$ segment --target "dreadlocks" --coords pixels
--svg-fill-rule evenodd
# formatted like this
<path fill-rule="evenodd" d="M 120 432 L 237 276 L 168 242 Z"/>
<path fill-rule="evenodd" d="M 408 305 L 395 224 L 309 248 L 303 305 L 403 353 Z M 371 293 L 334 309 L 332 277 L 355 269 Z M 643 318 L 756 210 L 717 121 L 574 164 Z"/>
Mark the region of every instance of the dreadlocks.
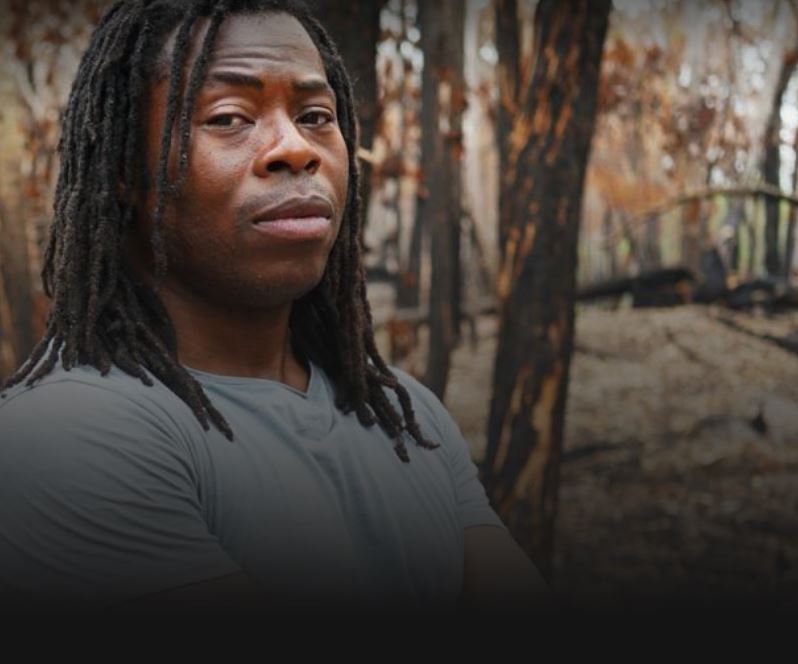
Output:
<path fill-rule="evenodd" d="M 316 362 L 332 377 L 336 391 L 335 407 L 347 414 L 353 410 L 364 427 L 378 423 L 395 442 L 395 452 L 404 463 L 410 460 L 400 432 L 406 429 L 421 447 L 432 449 L 441 446 L 425 439 L 417 423 L 408 393 L 382 359 L 375 344 L 359 243 L 361 206 L 356 151 L 358 139 L 351 84 L 335 45 L 304 4 L 296 0 L 118 0 L 101 19 L 79 67 L 63 117 L 63 130 L 58 146 L 61 168 L 55 194 L 54 218 L 41 272 L 46 295 L 52 299 L 44 336 L 3 389 L 24 381 L 29 387 L 52 370 L 60 357 L 64 370 L 86 363 L 106 375 L 114 365 L 152 387 L 148 371 L 189 405 L 206 432 L 213 423 L 229 440 L 234 440 L 230 425 L 209 400 L 200 384 L 177 360 L 177 335 L 157 289 L 168 268 L 161 225 L 169 198 L 178 195 L 187 171 L 191 113 L 202 83 L 214 39 L 224 18 L 232 13 L 287 12 L 301 22 L 319 51 L 330 83 L 336 93 L 339 125 L 347 146 L 349 165 L 348 193 L 342 228 L 330 254 L 322 281 L 311 291 L 294 302 L 289 323 L 294 347 L 301 359 Z M 143 124 L 140 109 L 148 84 L 158 77 L 169 76 L 168 102 L 155 182 L 156 190 L 152 244 L 155 266 L 155 289 L 138 282 L 127 265 L 124 243 L 135 219 L 134 192 L 150 189 L 151 183 L 138 151 Z M 188 80 L 185 98 L 180 95 L 192 27 L 200 17 L 209 17 L 210 24 Z M 177 181 L 167 181 L 168 154 L 176 124 L 179 139 Z M 170 65 L 162 53 L 167 35 L 177 29 Z M 400 416 L 382 391 L 384 386 L 396 391 L 404 418 Z"/>

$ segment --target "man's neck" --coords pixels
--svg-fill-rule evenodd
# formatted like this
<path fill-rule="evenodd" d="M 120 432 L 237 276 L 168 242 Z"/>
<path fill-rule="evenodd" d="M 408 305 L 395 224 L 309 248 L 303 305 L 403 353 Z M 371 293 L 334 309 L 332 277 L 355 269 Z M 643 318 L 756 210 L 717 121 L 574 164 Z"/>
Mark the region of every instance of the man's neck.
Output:
<path fill-rule="evenodd" d="M 299 361 L 291 345 L 289 323 L 292 303 L 275 310 L 259 311 L 222 310 L 212 303 L 197 300 L 164 288 L 160 295 L 174 325 L 178 341 L 178 356 L 181 364 L 202 371 L 230 376 L 264 378 L 282 382 L 307 392 L 310 370 Z"/>

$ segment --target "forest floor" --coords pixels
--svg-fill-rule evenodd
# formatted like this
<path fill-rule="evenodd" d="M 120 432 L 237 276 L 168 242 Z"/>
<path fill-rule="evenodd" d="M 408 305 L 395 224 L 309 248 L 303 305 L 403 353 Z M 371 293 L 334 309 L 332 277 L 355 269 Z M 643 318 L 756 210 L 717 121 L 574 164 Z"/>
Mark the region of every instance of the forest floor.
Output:
<path fill-rule="evenodd" d="M 688 599 L 692 604 L 747 603 L 756 601 L 768 606 L 798 605 L 798 356 L 754 335 L 798 336 L 798 314 L 767 316 L 693 305 L 668 309 L 580 309 L 577 316 L 576 345 L 571 371 L 556 526 L 554 572 L 550 586 L 568 603 L 591 606 L 666 605 Z M 469 442 L 475 461 L 483 459 L 496 339 L 497 318 L 485 315 L 479 319 L 477 348 L 465 344 L 455 352 L 446 403 Z"/>

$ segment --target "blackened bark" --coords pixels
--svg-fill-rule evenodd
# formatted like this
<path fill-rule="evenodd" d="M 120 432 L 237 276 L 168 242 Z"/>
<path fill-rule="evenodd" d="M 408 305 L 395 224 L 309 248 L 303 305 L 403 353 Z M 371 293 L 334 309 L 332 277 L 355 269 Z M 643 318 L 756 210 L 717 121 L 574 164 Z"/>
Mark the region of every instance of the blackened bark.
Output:
<path fill-rule="evenodd" d="M 409 242 L 406 255 L 401 255 L 401 242 L 397 238 L 397 246 L 399 253 L 399 270 L 396 293 L 396 303 L 398 308 L 418 308 L 420 303 L 420 282 L 422 249 L 426 233 L 420 217 L 417 213 L 412 221 Z M 405 63 L 403 68 L 402 97 L 404 112 L 402 124 L 402 154 L 399 158 L 404 159 L 404 154 L 409 154 L 411 149 L 409 125 L 414 122 L 422 123 L 422 138 L 423 136 L 423 119 L 420 115 L 423 111 L 423 99 L 419 112 L 413 113 L 409 109 L 417 107 L 410 90 L 408 78 L 409 64 Z M 401 14 L 403 22 L 403 40 L 406 36 L 405 11 L 405 0 L 401 2 Z M 424 182 L 419 180 L 418 185 L 420 189 L 417 200 L 424 196 Z M 397 202 L 401 191 L 400 185 L 397 192 Z M 397 183 L 401 185 L 401 174 Z M 418 26 L 418 15 L 415 22 Z"/>
<path fill-rule="evenodd" d="M 430 342 L 424 382 L 440 399 L 444 398 L 450 365 L 450 357 L 455 341 L 458 312 L 457 300 L 459 292 L 459 246 L 461 203 L 460 165 L 462 149 L 462 114 L 465 103 L 463 76 L 464 3 L 460 0 L 442 0 L 434 3 L 419 3 L 419 18 L 424 64 L 422 87 L 422 164 L 424 197 L 419 200 L 417 223 L 429 229 L 432 273 L 429 303 Z"/>
<path fill-rule="evenodd" d="M 519 543 L 547 577 L 551 572 L 555 513 L 569 369 L 573 345 L 575 283 L 578 236 L 584 178 L 595 121 L 599 68 L 611 5 L 610 0 L 540 0 L 535 15 L 536 66 L 530 88 L 516 116 L 502 169 L 505 175 L 501 192 L 511 216 L 498 286 L 501 317 L 485 460 L 482 465 L 482 479 L 493 505 Z"/>
<path fill-rule="evenodd" d="M 420 217 L 417 213 L 411 231 L 411 237 L 405 266 L 400 269 L 399 281 L 397 287 L 397 306 L 401 308 L 414 308 L 420 305 L 420 279 L 422 247 L 424 236 L 424 228 Z"/>
<path fill-rule="evenodd" d="M 508 147 L 513 118 L 517 116 L 518 104 L 518 92 L 520 69 L 520 28 L 518 17 L 517 0 L 495 0 L 495 38 L 498 55 L 497 77 L 498 87 L 497 139 L 499 152 L 500 164 L 508 164 Z M 506 197 L 499 196 L 498 239 L 500 252 L 505 248 L 509 229 L 512 223 Z M 500 173 L 500 186 L 502 190 L 509 191 L 513 174 L 502 169 Z"/>

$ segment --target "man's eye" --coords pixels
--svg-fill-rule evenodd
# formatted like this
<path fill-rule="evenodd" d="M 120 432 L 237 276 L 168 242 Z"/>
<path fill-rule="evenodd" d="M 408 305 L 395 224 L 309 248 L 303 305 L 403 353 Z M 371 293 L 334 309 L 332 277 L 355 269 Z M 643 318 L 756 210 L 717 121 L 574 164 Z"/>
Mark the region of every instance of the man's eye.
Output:
<path fill-rule="evenodd" d="M 316 126 L 322 126 L 327 123 L 331 123 L 334 122 L 334 116 L 328 112 L 318 111 L 312 111 L 303 115 L 301 119 L 310 118 L 316 118 L 316 121 L 311 120 L 310 124 Z M 317 120 L 321 117 L 321 121 Z"/>
<path fill-rule="evenodd" d="M 207 120 L 206 124 L 208 124 L 225 128 L 235 128 L 240 126 L 247 119 L 239 115 L 227 113 L 229 114 L 220 114 L 212 117 Z"/>

